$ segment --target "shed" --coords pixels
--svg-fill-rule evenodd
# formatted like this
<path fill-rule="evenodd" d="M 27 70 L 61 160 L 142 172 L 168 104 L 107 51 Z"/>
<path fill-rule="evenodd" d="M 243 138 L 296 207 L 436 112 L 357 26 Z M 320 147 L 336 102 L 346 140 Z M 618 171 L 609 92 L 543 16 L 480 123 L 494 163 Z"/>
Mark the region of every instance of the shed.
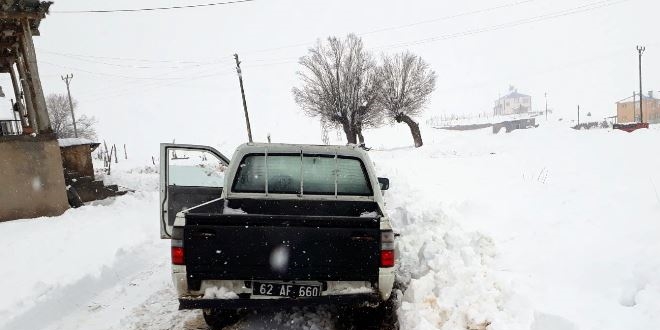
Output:
<path fill-rule="evenodd" d="M 71 205 L 75 207 L 80 206 L 82 203 L 125 194 L 128 191 L 120 191 L 118 185 L 104 185 L 103 181 L 95 179 L 94 169 L 92 159 L 92 153 L 100 144 L 84 138 L 66 138 L 64 139 L 58 139 L 64 171 L 64 176 L 68 191 Z"/>
<path fill-rule="evenodd" d="M 91 154 L 100 144 L 84 138 L 66 138 L 64 139 L 58 139 L 63 165 L 65 172 L 65 177 L 69 176 L 82 177 L 89 177 L 94 178 L 94 171 Z"/>

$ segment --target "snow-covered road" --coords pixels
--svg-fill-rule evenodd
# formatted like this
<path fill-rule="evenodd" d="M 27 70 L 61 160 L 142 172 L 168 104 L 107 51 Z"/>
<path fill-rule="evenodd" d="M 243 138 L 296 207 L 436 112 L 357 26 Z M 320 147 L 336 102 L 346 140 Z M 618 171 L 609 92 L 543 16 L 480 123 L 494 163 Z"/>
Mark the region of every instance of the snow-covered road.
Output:
<path fill-rule="evenodd" d="M 495 136 L 486 131 L 466 132 L 427 131 L 424 148 L 395 147 L 397 139 L 376 148 L 371 153 L 379 172 L 391 179 L 391 189 L 386 193 L 387 206 L 399 234 L 400 278 L 405 290 L 400 295 L 398 314 L 402 329 L 495 330 L 653 329 L 660 321 L 660 221 L 660 155 L 656 152 L 660 134 L 657 128 L 632 134 L 608 131 L 578 132 L 560 127 L 545 127 Z M 3 245 L 0 251 L 0 330 L 207 329 L 198 311 L 179 311 L 170 280 L 169 242 L 158 240 L 157 195 L 158 176 L 153 168 L 119 163 L 107 181 L 136 189 L 136 193 L 71 210 L 57 218 L 24 220 L 0 223 Z M 252 314 L 230 329 L 332 329 L 343 316 L 333 309 Z"/>

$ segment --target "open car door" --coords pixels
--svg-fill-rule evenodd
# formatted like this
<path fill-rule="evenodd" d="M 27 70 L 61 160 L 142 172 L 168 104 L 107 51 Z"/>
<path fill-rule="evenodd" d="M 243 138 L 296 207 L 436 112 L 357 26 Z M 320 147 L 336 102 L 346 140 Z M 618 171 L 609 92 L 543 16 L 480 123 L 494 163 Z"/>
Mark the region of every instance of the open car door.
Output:
<path fill-rule="evenodd" d="M 160 206 L 161 238 L 171 238 L 172 228 L 177 213 L 181 211 L 221 197 L 224 181 L 224 175 L 230 160 L 214 148 L 206 146 L 162 143 L 160 147 Z"/>

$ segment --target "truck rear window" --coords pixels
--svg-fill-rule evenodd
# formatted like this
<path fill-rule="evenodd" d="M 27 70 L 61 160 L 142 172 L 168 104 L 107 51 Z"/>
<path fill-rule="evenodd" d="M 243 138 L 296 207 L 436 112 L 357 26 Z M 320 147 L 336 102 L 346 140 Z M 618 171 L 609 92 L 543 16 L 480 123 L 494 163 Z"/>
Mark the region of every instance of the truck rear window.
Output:
<path fill-rule="evenodd" d="M 244 156 L 240 164 L 233 184 L 232 191 L 237 192 L 295 194 L 320 195 L 347 195 L 368 196 L 373 194 L 364 165 L 360 159 L 347 157 L 337 157 L 330 155 L 309 155 L 291 154 L 270 154 L 266 157 L 263 153 Z"/>

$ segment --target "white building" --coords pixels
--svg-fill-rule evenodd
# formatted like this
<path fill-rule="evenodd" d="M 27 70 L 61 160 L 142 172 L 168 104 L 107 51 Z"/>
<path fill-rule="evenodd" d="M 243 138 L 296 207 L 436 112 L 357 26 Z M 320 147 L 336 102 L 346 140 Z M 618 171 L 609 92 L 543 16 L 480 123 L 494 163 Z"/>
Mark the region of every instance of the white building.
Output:
<path fill-rule="evenodd" d="M 509 94 L 502 97 L 495 101 L 494 112 L 495 115 L 510 115 L 515 114 L 526 113 L 531 111 L 531 96 L 519 93 L 512 87 Z"/>

